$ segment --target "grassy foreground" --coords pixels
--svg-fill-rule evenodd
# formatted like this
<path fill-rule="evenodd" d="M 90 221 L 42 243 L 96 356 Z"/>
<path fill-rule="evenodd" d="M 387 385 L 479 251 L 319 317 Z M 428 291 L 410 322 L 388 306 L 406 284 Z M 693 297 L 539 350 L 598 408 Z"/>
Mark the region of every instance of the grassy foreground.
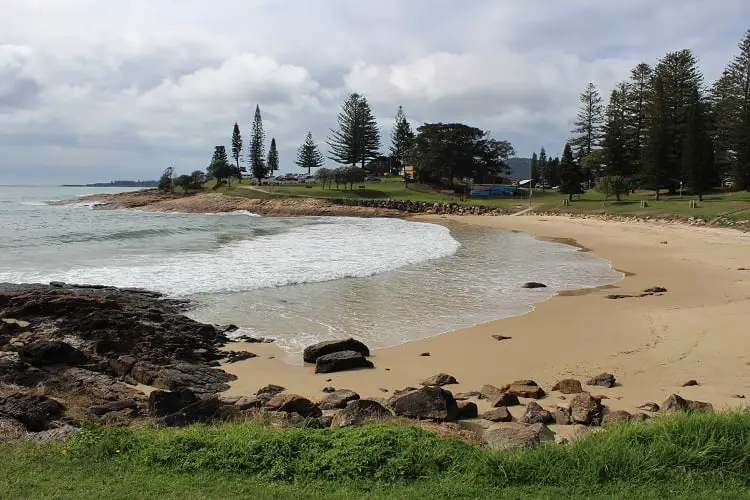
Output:
<path fill-rule="evenodd" d="M 37 445 L 15 443 L 0 446 L 0 477 L 4 477 L 1 498 L 388 498 L 738 498 L 750 498 L 750 414 L 679 415 L 642 424 L 626 424 L 566 446 L 550 446 L 501 454 L 452 438 L 440 437 L 415 427 L 375 425 L 340 430 L 268 429 L 254 423 L 195 426 L 183 429 L 85 429 L 65 443 Z"/>

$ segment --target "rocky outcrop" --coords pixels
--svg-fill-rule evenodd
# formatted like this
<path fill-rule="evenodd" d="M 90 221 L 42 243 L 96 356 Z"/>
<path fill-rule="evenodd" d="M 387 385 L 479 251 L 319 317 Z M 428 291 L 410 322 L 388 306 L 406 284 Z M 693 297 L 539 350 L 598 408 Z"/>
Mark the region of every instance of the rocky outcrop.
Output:
<path fill-rule="evenodd" d="M 552 391 L 558 391 L 564 394 L 577 394 L 583 392 L 583 390 L 580 381 L 573 379 L 565 379 L 558 382 L 553 386 Z"/>
<path fill-rule="evenodd" d="M 334 353 L 348 351 L 353 351 L 363 356 L 370 356 L 369 348 L 363 343 L 352 338 L 342 340 L 335 340 L 322 342 L 305 348 L 303 352 L 303 360 L 307 363 L 316 363 L 317 359 L 322 356 Z"/>
<path fill-rule="evenodd" d="M 427 386 L 417 389 L 408 389 L 396 392 L 387 402 L 397 416 L 419 419 L 426 419 L 440 421 L 455 421 L 458 417 L 458 408 L 455 400 L 450 392 L 435 386 Z"/>
<path fill-rule="evenodd" d="M 21 423 L 28 431 L 35 432 L 46 430 L 51 422 L 63 416 L 63 406 L 55 400 L 41 395 L 28 395 L 17 393 L 0 399 L 0 416 L 12 419 Z"/>
<path fill-rule="evenodd" d="M 8 418 L 0 417 L 0 443 L 17 440 L 26 434 L 26 429 L 23 424 L 22 424 L 16 420 Z"/>
<path fill-rule="evenodd" d="M 323 355 L 318 357 L 315 362 L 315 373 L 330 373 L 355 369 L 364 368 L 373 368 L 374 364 L 365 358 L 361 353 L 348 350 Z"/>
<path fill-rule="evenodd" d="M 427 386 L 443 386 L 447 385 L 458 384 L 458 382 L 455 377 L 444 373 L 440 373 L 429 378 L 421 382 L 420 381 L 420 385 Z"/>
<path fill-rule="evenodd" d="M 587 381 L 587 385 L 592 386 L 599 386 L 603 387 L 610 388 L 614 386 L 616 382 L 616 378 L 613 374 L 607 373 L 603 373 L 592 378 Z"/>
<path fill-rule="evenodd" d="M 344 409 L 349 402 L 360 399 L 360 395 L 355 392 L 350 390 L 342 389 L 330 393 L 325 396 L 318 406 L 322 410 Z"/>
<path fill-rule="evenodd" d="M 163 417 L 177 412 L 189 405 L 198 401 L 198 397 L 190 390 L 185 389 L 172 392 L 159 390 L 151 392 L 148 401 L 148 412 L 151 417 Z"/>
<path fill-rule="evenodd" d="M 538 446 L 543 443 L 551 442 L 554 443 L 555 439 L 555 434 L 545 425 L 540 423 L 531 425 L 520 423 L 502 423 L 495 424 L 484 431 L 482 438 L 489 447 L 494 450 L 505 450 L 519 448 L 530 448 Z"/>
<path fill-rule="evenodd" d="M 683 398 L 676 394 L 672 394 L 662 405 L 661 410 L 662 413 L 672 413 L 680 411 L 687 412 L 709 412 L 713 411 L 713 407 L 711 403 L 688 400 Z"/>
<path fill-rule="evenodd" d="M 367 399 L 358 399 L 349 402 L 345 408 L 334 415 L 329 426 L 336 428 L 356 425 L 360 425 L 368 421 L 385 419 L 392 416 L 391 412 L 381 404 L 375 401 Z"/>
<path fill-rule="evenodd" d="M 83 353 L 66 342 L 58 341 L 43 341 L 41 342 L 35 342 L 24 345 L 18 352 L 20 361 L 36 366 L 61 365 L 75 366 L 86 362 L 86 357 Z"/>
<path fill-rule="evenodd" d="M 294 394 L 282 394 L 274 395 L 266 404 L 265 409 L 269 411 L 275 411 L 289 413 L 296 413 L 303 417 L 320 417 L 322 413 L 321 409 L 316 406 L 308 399 L 302 396 Z"/>

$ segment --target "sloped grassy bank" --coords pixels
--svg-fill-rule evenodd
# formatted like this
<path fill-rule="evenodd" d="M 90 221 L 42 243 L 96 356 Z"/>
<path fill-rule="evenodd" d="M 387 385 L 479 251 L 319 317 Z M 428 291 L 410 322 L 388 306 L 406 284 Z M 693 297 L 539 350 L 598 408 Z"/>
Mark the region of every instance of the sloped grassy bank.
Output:
<path fill-rule="evenodd" d="M 542 498 L 574 495 L 578 497 L 703 498 L 719 494 L 721 498 L 750 498 L 750 413 L 681 414 L 641 423 L 623 424 L 565 446 L 548 446 L 511 452 L 495 452 L 454 438 L 442 437 L 412 426 L 373 425 L 357 428 L 315 430 L 300 428 L 271 429 L 254 422 L 216 425 L 198 425 L 185 428 L 86 428 L 64 442 L 39 445 L 10 443 L 0 446 L 0 477 L 6 478 L 0 496 L 4 498 L 273 498 L 446 498 Z"/>

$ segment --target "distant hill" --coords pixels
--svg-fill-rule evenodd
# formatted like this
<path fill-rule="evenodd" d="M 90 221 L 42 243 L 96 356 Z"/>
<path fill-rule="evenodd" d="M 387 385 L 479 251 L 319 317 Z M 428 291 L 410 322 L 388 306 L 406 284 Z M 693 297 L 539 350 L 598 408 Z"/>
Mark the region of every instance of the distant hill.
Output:
<path fill-rule="evenodd" d="M 515 157 L 509 159 L 507 163 L 511 170 L 511 177 L 513 181 L 517 181 L 529 178 L 529 170 L 530 158 L 521 158 Z"/>
<path fill-rule="evenodd" d="M 158 180 L 135 181 L 127 180 L 120 180 L 118 181 L 113 181 L 106 183 L 77 184 L 64 184 L 63 187 L 157 187 L 159 182 Z"/>

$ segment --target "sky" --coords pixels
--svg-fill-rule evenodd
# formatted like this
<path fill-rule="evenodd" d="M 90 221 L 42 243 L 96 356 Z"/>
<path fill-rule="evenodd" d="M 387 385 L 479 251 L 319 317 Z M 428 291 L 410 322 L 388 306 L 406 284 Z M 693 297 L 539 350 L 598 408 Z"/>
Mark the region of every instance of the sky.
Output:
<path fill-rule="evenodd" d="M 497 139 L 511 141 L 519 156 L 528 156 L 543 145 L 554 156 L 563 148 L 577 111 L 579 94 L 589 81 L 596 84 L 604 96 L 640 62 L 654 63 L 668 51 L 691 48 L 699 59 L 708 85 L 722 73 L 750 24 L 750 3 L 746 0 L 462 0 L 380 0 L 373 2 L 350 0 L 0 0 L 0 184 L 38 184 L 104 182 L 117 179 L 156 179 L 168 165 L 183 173 L 207 167 L 215 145 L 229 145 L 235 120 L 248 138 L 255 106 L 260 104 L 267 140 L 277 138 L 282 172 L 296 172 L 295 152 L 309 130 L 327 154 L 326 140 L 344 98 L 353 91 L 364 94 L 373 107 L 387 147 L 394 115 L 401 104 L 414 128 L 425 122 L 461 122 L 487 130 Z"/>

